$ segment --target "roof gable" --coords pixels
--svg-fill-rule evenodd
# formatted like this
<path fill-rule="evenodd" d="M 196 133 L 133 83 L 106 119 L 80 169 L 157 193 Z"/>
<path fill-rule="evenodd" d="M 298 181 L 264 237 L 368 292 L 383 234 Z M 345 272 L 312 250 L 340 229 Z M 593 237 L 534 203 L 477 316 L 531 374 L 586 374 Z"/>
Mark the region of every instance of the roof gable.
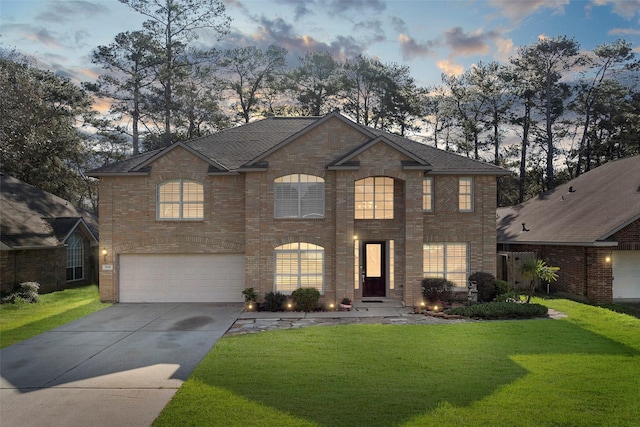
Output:
<path fill-rule="evenodd" d="M 228 170 L 214 160 L 206 156 L 197 150 L 181 142 L 177 142 L 151 156 L 132 170 L 134 172 L 139 172 L 144 171 L 156 161 L 160 158 L 163 157 L 177 148 L 182 148 L 196 157 L 209 164 L 212 169 L 218 171 L 224 171 Z"/>
<path fill-rule="evenodd" d="M 366 129 L 359 126 L 339 113 L 340 112 L 336 110 L 321 118 L 317 118 L 315 122 L 293 134 L 287 138 L 270 148 L 247 164 L 246 166 L 252 166 L 264 160 L 265 158 L 306 134 L 322 126 L 332 120 L 339 120 L 343 123 L 354 129 L 359 133 L 363 134 L 369 138 L 375 138 L 375 135 Z"/>
<path fill-rule="evenodd" d="M 610 239 L 616 232 L 640 218 L 640 155 L 610 162 L 583 174 L 571 181 L 520 205 L 498 209 L 498 243 L 513 243 L 595 245 L 611 245 L 616 243 Z"/>
<path fill-rule="evenodd" d="M 328 165 L 328 169 L 332 170 L 339 169 L 352 169 L 358 162 L 354 159 L 364 152 L 368 150 L 375 145 L 380 143 L 387 145 L 410 159 L 409 161 L 402 161 L 403 167 L 412 169 L 431 170 L 431 165 L 423 159 L 417 156 L 413 153 L 384 136 L 378 136 L 355 148 L 355 149 L 338 159 Z"/>

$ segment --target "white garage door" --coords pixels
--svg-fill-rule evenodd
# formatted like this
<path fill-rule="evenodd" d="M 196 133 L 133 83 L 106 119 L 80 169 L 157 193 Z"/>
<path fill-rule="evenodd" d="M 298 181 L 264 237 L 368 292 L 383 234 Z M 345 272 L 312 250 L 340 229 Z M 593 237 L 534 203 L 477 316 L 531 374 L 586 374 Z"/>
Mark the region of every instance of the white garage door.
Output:
<path fill-rule="evenodd" d="M 613 251 L 613 299 L 640 299 L 640 251 Z"/>
<path fill-rule="evenodd" d="M 120 256 L 119 302 L 243 302 L 243 297 L 241 293 L 244 288 L 244 254 L 168 254 L 164 255 L 150 254 L 129 254 Z"/>

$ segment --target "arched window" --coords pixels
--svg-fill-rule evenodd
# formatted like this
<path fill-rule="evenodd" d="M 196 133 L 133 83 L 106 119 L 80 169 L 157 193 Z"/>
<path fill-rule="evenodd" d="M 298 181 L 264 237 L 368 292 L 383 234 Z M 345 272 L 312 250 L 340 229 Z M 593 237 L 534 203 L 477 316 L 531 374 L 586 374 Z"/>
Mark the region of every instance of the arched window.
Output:
<path fill-rule="evenodd" d="M 387 177 L 368 177 L 355 182 L 355 194 L 354 198 L 355 204 L 355 219 L 394 219 L 394 179 Z"/>
<path fill-rule="evenodd" d="M 324 248 L 313 244 L 300 242 L 287 244 L 278 247 L 274 249 L 275 269 L 275 290 L 283 293 L 288 294 L 301 287 L 312 287 L 323 293 Z"/>
<path fill-rule="evenodd" d="M 204 198 L 203 185 L 197 182 L 185 180 L 176 180 L 162 183 L 157 188 L 157 219 L 162 220 L 199 220 L 203 219 L 204 205 Z"/>
<path fill-rule="evenodd" d="M 67 258 L 66 279 L 67 281 L 82 280 L 84 277 L 84 247 L 82 239 L 78 234 L 72 234 L 69 238 L 67 244 Z"/>
<path fill-rule="evenodd" d="M 293 174 L 274 179 L 274 214 L 275 218 L 324 218 L 325 198 L 324 179 L 320 177 L 303 174 Z"/>

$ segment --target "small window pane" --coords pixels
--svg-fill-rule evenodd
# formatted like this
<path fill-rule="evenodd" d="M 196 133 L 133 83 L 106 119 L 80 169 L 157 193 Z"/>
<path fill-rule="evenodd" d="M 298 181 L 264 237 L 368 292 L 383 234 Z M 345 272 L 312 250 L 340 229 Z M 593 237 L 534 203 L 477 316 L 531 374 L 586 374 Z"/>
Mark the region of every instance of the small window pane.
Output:
<path fill-rule="evenodd" d="M 469 177 L 459 178 L 459 210 L 463 212 L 469 212 L 473 211 L 473 179 Z"/>
<path fill-rule="evenodd" d="M 423 183 L 423 210 L 428 211 L 433 211 L 433 178 L 429 177 L 428 178 L 424 178 Z"/>

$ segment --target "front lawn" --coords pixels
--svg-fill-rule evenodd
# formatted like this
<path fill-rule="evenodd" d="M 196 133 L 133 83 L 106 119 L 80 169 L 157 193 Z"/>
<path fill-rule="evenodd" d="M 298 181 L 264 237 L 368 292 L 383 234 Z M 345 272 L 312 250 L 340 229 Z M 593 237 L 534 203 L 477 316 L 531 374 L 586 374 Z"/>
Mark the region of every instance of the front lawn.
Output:
<path fill-rule="evenodd" d="M 77 319 L 111 305 L 106 303 L 99 303 L 98 285 L 89 285 L 41 295 L 38 303 L 30 304 L 26 303 L 10 304 L 0 304 L 0 348 L 8 346 Z"/>
<path fill-rule="evenodd" d="M 562 425 L 583 426 L 637 426 L 640 413 L 640 319 L 564 300 L 537 301 L 570 315 L 564 320 L 545 319 L 477 322 L 443 325 L 351 325 L 284 330 L 223 338 L 196 369 L 155 422 L 155 426 L 193 425 L 226 426 L 520 426 Z"/>

